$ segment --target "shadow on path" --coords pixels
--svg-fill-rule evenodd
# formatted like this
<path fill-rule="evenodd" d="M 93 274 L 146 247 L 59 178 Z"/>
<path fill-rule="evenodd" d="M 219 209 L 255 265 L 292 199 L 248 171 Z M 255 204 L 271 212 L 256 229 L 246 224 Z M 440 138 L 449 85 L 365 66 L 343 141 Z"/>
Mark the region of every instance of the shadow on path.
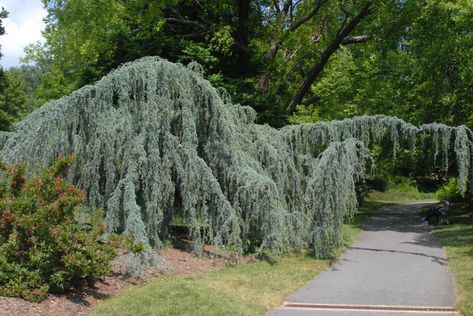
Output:
<path fill-rule="evenodd" d="M 435 262 L 441 265 L 447 265 L 448 263 L 446 259 L 442 257 L 436 256 L 428 255 L 424 253 L 417 252 L 401 251 L 397 250 L 381 249 L 368 248 L 360 247 L 349 247 L 349 249 L 359 250 L 370 251 L 379 252 L 396 253 L 412 255 L 427 257 L 432 259 L 432 262 Z"/>

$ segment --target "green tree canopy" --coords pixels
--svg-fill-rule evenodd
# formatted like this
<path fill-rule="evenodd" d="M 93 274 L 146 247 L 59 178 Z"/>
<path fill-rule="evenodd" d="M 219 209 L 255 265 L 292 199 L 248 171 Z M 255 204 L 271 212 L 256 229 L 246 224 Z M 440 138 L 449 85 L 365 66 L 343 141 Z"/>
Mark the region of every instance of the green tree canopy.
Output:
<path fill-rule="evenodd" d="M 158 55 L 169 60 L 186 63 L 196 61 L 202 65 L 212 82 L 224 86 L 238 102 L 249 103 L 261 112 L 275 113 L 285 109 L 290 102 L 302 102 L 304 97 L 308 97 L 309 88 L 334 52 L 338 50 L 341 44 L 354 44 L 366 41 L 366 35 L 356 36 L 352 34 L 375 7 L 369 0 L 363 2 L 318 0 L 271 2 L 264 0 L 189 1 L 165 0 L 124 2 L 115 0 L 98 1 L 43 1 L 48 11 L 45 31 L 46 45 L 29 46 L 26 59 L 48 65 L 53 69 L 61 71 L 70 83 L 76 87 L 92 82 L 122 63 L 147 55 Z"/>
<path fill-rule="evenodd" d="M 0 11 L 0 36 L 4 35 L 5 33 L 5 28 L 3 25 L 3 20 L 8 17 L 8 12 L 2 7 Z M 0 66 L 0 94 L 2 94 L 4 89 L 5 89 L 5 79 L 2 66 L 1 68 Z M 0 47 L 0 60 L 2 56 L 3 56 L 1 52 L 1 45 Z"/>
<path fill-rule="evenodd" d="M 19 75 L 11 71 L 4 72 L 5 84 L 4 90 L 2 94 L 0 94 L 0 130 L 4 131 L 9 129 L 12 123 L 17 121 L 27 113 L 26 105 L 27 107 L 27 97 L 25 91 L 25 82 Z"/>
<path fill-rule="evenodd" d="M 436 121 L 451 124 L 466 124 L 472 128 L 473 98 L 470 92 L 473 88 L 473 68 L 471 62 L 473 55 L 473 25 L 471 21 L 473 17 L 473 8 L 468 1 L 443 1 L 431 0 L 421 1 L 408 0 L 387 2 L 378 7 L 370 28 L 371 39 L 365 46 L 350 50 L 346 49 L 338 51 L 325 70 L 325 76 L 312 87 L 312 92 L 320 97 L 314 106 L 302 109 L 293 121 L 327 120 L 362 114 L 387 114 L 394 115 L 415 123 Z"/>
<path fill-rule="evenodd" d="M 201 64 L 212 84 L 225 87 L 235 101 L 253 107 L 258 113 L 260 121 L 283 126 L 293 111 L 299 106 L 298 114 L 290 120 L 294 122 L 337 119 L 360 114 L 392 114 L 414 123 L 437 121 L 452 124 L 473 124 L 471 113 L 472 59 L 473 31 L 470 23 L 473 10 L 469 1 L 411 0 L 379 0 L 375 1 L 327 0 L 276 1 L 262 0 L 187 1 L 181 0 L 124 1 L 112 0 L 53 1 L 43 0 L 48 12 L 44 34 L 47 43 L 28 47 L 26 61 L 34 61 L 43 70 L 45 83 L 38 85 L 37 103 L 66 94 L 76 88 L 93 82 L 121 64 L 144 56 L 157 55 L 172 61 L 185 63 L 196 61 Z"/>

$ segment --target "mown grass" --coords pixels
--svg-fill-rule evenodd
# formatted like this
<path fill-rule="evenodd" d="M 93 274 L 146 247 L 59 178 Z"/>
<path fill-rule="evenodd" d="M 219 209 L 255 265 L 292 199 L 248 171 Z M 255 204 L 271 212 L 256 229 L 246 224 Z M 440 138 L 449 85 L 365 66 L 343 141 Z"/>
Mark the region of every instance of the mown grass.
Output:
<path fill-rule="evenodd" d="M 415 187 L 408 185 L 394 185 L 385 192 L 378 191 L 374 191 L 370 193 L 370 199 L 376 201 L 382 201 L 387 203 L 398 204 L 402 204 L 409 203 L 418 202 L 422 200 L 435 200 L 435 193 L 426 193 L 418 191 Z"/>
<path fill-rule="evenodd" d="M 167 277 L 153 280 L 143 285 L 128 290 L 117 296 L 107 300 L 92 312 L 91 315 L 264 315 L 268 309 L 280 305 L 289 294 L 306 283 L 311 277 L 327 268 L 330 262 L 326 260 L 315 260 L 303 254 L 299 254 L 286 257 L 277 258 L 274 262 L 259 262 L 251 264 L 228 267 L 205 274 L 181 277 Z"/>
<path fill-rule="evenodd" d="M 353 222 L 344 226 L 344 244 L 334 252 L 333 259 L 319 260 L 302 253 L 276 257 L 269 261 L 260 261 L 250 264 L 227 267 L 204 274 L 189 276 L 169 276 L 151 280 L 142 285 L 128 289 L 116 296 L 107 299 L 97 307 L 91 311 L 90 315 L 219 315 L 263 315 L 270 309 L 281 305 L 288 296 L 304 285 L 315 276 L 328 268 L 333 261 L 345 250 L 347 246 L 353 243 L 362 230 L 361 225 L 366 214 L 378 208 L 390 204 L 370 199 L 364 202 Z"/>
<path fill-rule="evenodd" d="M 464 316 L 473 315 L 473 217 L 472 210 L 462 205 L 463 206 L 451 207 L 449 211 L 449 217 L 450 225 L 446 226 L 440 226 L 433 229 L 432 234 L 446 249 L 449 266 L 454 276 L 457 293 L 457 308 Z"/>

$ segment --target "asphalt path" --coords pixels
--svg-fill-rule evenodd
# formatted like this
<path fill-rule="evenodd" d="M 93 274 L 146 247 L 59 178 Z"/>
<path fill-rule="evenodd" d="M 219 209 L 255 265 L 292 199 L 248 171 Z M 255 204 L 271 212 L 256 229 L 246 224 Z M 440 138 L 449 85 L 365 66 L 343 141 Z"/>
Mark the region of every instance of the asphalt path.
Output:
<path fill-rule="evenodd" d="M 413 204 L 384 207 L 367 217 L 364 226 L 364 231 L 355 242 L 330 269 L 322 273 L 287 299 L 288 306 L 299 304 L 304 307 L 282 307 L 269 312 L 270 316 L 337 315 L 386 315 L 451 315 L 451 312 L 438 312 L 434 309 L 454 307 L 455 301 L 455 294 L 453 282 L 444 251 L 429 233 L 429 227 L 420 224 L 419 209 L 427 204 Z M 376 310 L 377 305 L 394 311 L 384 311 Z M 430 311 L 418 311 L 419 307 L 434 308 Z M 324 308 L 320 308 L 320 304 L 324 304 Z M 397 311 L 398 308 L 405 311 Z"/>

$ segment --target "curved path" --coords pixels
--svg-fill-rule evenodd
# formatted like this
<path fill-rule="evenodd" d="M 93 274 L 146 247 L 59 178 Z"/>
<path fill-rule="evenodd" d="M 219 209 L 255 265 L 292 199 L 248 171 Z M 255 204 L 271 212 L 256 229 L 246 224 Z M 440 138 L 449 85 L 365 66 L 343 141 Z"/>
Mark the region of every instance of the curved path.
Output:
<path fill-rule="evenodd" d="M 427 204 L 409 204 L 384 207 L 367 217 L 364 226 L 364 231 L 355 242 L 330 269 L 317 276 L 304 287 L 288 298 L 282 307 L 269 312 L 270 316 L 303 315 L 365 315 L 369 316 L 380 315 L 458 315 L 454 312 L 455 296 L 454 286 L 444 251 L 429 233 L 429 227 L 420 225 L 419 208 Z"/>

